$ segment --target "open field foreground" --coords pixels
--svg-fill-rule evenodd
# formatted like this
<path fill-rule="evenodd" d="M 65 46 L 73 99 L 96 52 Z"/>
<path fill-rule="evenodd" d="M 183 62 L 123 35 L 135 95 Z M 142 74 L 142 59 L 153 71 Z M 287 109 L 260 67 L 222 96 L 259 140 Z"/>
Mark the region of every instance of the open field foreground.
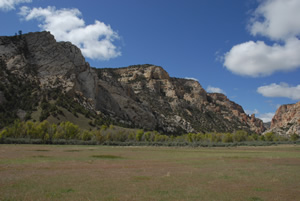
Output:
<path fill-rule="evenodd" d="M 99 200 L 122 201 L 168 201 L 183 200 L 194 201 L 205 200 L 209 201 L 238 200 L 255 201 L 280 200 L 291 201 L 300 200 L 300 145 L 288 145 L 261 147 L 213 148 L 179 148 L 157 147 L 123 147 L 56 145 L 0 145 L 0 200 Z"/>

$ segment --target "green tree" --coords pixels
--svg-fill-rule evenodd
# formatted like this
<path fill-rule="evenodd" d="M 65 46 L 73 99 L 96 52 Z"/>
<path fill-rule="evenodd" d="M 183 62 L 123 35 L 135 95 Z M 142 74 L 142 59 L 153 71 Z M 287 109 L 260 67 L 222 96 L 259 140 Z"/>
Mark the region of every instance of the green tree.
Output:
<path fill-rule="evenodd" d="M 159 142 L 161 140 L 160 136 L 162 136 L 158 133 L 156 133 L 154 139 L 155 142 Z"/>
<path fill-rule="evenodd" d="M 47 121 L 42 121 L 44 122 L 39 123 L 36 128 L 38 135 L 37 139 L 38 137 L 38 139 L 49 140 L 49 137 L 48 130 L 50 126 L 50 123 Z"/>
<path fill-rule="evenodd" d="M 37 125 L 34 123 L 30 121 L 27 121 L 25 124 L 26 135 L 28 138 L 32 138 L 34 139 L 39 138 L 38 134 L 38 130 L 36 129 Z"/>
<path fill-rule="evenodd" d="M 292 141 L 296 141 L 300 138 L 299 137 L 298 135 L 294 133 L 294 134 L 291 135 L 290 138 Z"/>
<path fill-rule="evenodd" d="M 246 131 L 242 130 L 239 130 L 235 132 L 233 136 L 233 140 L 237 142 L 239 142 L 246 141 L 247 139 L 248 133 Z"/>
<path fill-rule="evenodd" d="M 204 137 L 205 138 L 204 134 L 200 133 L 199 133 L 195 135 L 195 139 L 197 142 L 202 141 L 203 141 Z"/>
<path fill-rule="evenodd" d="M 266 140 L 264 135 L 262 135 L 259 137 L 259 141 L 265 141 Z"/>
<path fill-rule="evenodd" d="M 7 131 L 8 130 L 4 129 L 0 132 L 0 140 L 5 137 L 6 137 Z"/>
<path fill-rule="evenodd" d="M 205 140 L 211 142 L 213 142 L 213 134 L 211 133 L 206 133 L 205 136 Z"/>
<path fill-rule="evenodd" d="M 53 124 L 49 127 L 48 132 L 49 135 L 51 141 L 52 140 L 54 136 L 57 131 L 57 125 L 56 124 Z"/>
<path fill-rule="evenodd" d="M 105 131 L 106 129 L 107 131 L 108 126 L 107 128 L 107 124 L 106 126 L 105 124 L 101 126 L 101 130 Z M 94 123 L 95 125 L 97 124 L 95 123 Z"/>
<path fill-rule="evenodd" d="M 188 132 L 187 137 L 188 142 L 193 142 L 193 134 L 191 133 L 189 133 Z"/>
<path fill-rule="evenodd" d="M 94 132 L 94 134 L 96 141 L 97 141 L 101 144 L 105 141 L 105 137 L 103 135 L 101 130 L 98 130 Z"/>
<path fill-rule="evenodd" d="M 223 137 L 223 134 L 219 133 L 215 134 L 215 137 L 214 142 L 221 142 Z"/>
<path fill-rule="evenodd" d="M 134 141 L 135 139 L 135 133 L 134 132 L 130 132 L 130 134 L 128 136 L 128 140 L 130 141 Z"/>
<path fill-rule="evenodd" d="M 259 135 L 255 133 L 251 135 L 256 142 L 259 138 Z"/>
<path fill-rule="evenodd" d="M 233 142 L 233 137 L 231 133 L 228 133 L 224 134 L 222 141 L 222 142 L 227 143 Z"/>
<path fill-rule="evenodd" d="M 88 141 L 92 139 L 92 134 L 88 131 L 86 130 L 82 133 L 81 138 L 83 141 Z"/>
<path fill-rule="evenodd" d="M 59 125 L 63 128 L 64 131 L 65 139 L 77 139 L 79 132 L 80 134 L 79 126 L 75 125 L 72 123 L 68 121 L 66 122 L 64 122 Z"/>
<path fill-rule="evenodd" d="M 268 141 L 273 141 L 275 137 L 275 134 L 273 132 L 269 132 L 264 135 L 265 136 L 265 140 Z"/>
<path fill-rule="evenodd" d="M 136 134 L 136 141 L 142 141 L 142 139 L 144 132 L 143 130 L 138 130 Z"/>
<path fill-rule="evenodd" d="M 26 137 L 26 131 L 24 127 L 24 122 L 22 122 L 19 120 L 15 120 L 12 126 L 6 128 L 7 132 L 6 136 L 8 137 L 17 138 L 22 138 Z"/>
<path fill-rule="evenodd" d="M 152 137 L 151 131 L 150 133 L 149 131 L 144 134 L 145 139 L 147 142 L 152 141 L 151 137 Z"/>

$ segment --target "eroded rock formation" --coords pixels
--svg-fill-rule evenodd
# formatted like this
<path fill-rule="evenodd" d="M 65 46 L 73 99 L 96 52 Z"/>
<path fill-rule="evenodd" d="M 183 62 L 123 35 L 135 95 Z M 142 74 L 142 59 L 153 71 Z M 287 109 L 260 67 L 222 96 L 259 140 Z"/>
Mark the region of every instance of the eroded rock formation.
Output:
<path fill-rule="evenodd" d="M 280 106 L 277 110 L 273 118 L 272 119 L 270 129 L 266 132 L 273 132 L 282 135 L 290 135 L 295 134 L 300 135 L 300 102 L 298 102 L 294 104 L 289 104 Z"/>
<path fill-rule="evenodd" d="M 43 94 L 38 92 L 45 90 L 59 89 L 92 112 L 103 115 L 123 125 L 176 134 L 190 132 L 206 132 L 210 131 L 229 132 L 241 129 L 259 133 L 264 131 L 263 122 L 253 116 L 248 116 L 241 106 L 229 100 L 225 95 L 216 93 L 207 93 L 197 81 L 170 77 L 168 73 L 161 67 L 153 65 L 139 65 L 121 68 L 102 69 L 98 68 L 91 68 L 82 55 L 80 49 L 68 42 L 56 42 L 53 36 L 48 32 L 39 32 L 10 37 L 0 37 L 0 58 L 8 73 L 12 73 L 22 78 L 26 82 L 36 82 L 39 86 L 35 88 L 36 94 Z M 3 73 L 1 82 L 2 86 L 14 84 L 5 78 L 7 74 Z M 7 100 L 0 87 L 0 105 Z M 21 110 L 27 111 L 23 108 L 17 108 L 16 112 Z"/>

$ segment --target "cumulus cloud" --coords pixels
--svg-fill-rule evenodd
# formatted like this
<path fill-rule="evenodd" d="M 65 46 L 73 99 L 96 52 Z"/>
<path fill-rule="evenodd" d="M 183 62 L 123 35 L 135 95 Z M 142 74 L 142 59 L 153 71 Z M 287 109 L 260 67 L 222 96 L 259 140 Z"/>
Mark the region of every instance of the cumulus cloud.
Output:
<path fill-rule="evenodd" d="M 118 34 L 108 25 L 100 21 L 95 20 L 94 24 L 86 25 L 84 20 L 81 17 L 81 13 L 77 8 L 69 9 L 61 9 L 57 10 L 55 7 L 39 8 L 35 8 L 31 9 L 25 6 L 20 9 L 19 13 L 25 21 L 33 20 L 37 20 L 42 23 L 38 25 L 42 30 L 46 30 L 51 32 L 55 37 L 59 41 L 70 41 L 81 49 L 83 55 L 92 59 L 104 60 L 108 60 L 116 57 L 121 55 L 119 48 L 112 43 L 119 38 Z"/>
<path fill-rule="evenodd" d="M 232 47 L 231 50 L 224 55 L 224 66 L 229 70 L 236 74 L 255 77 L 262 76 L 267 76 L 277 71 L 288 71 L 296 69 L 300 67 L 300 41 L 298 37 L 300 34 L 300 20 L 299 22 L 300 14 L 300 0 L 263 0 L 257 9 L 256 9 L 249 25 L 249 31 L 253 36 L 260 35 L 264 36 L 272 40 L 278 41 L 272 45 L 268 45 L 262 41 L 249 41 Z"/>
<path fill-rule="evenodd" d="M 224 66 L 229 70 L 236 74 L 250 76 L 254 77 L 271 75 L 274 71 L 290 71 L 296 69 L 300 67 L 300 41 L 296 38 L 291 38 L 286 41 L 285 45 L 280 45 L 276 43 L 274 45 L 270 46 L 261 41 L 254 42 L 252 41 L 247 42 L 234 46 L 229 52 L 225 54 L 225 59 Z"/>
<path fill-rule="evenodd" d="M 265 114 L 261 114 L 257 117 L 260 119 L 265 123 L 270 122 L 271 122 L 272 119 L 275 113 L 263 113 Z"/>
<path fill-rule="evenodd" d="M 222 90 L 222 89 L 215 87 L 209 85 L 206 90 L 207 92 L 212 93 L 221 93 L 226 94 L 225 91 Z"/>
<path fill-rule="evenodd" d="M 260 35 L 268 37 L 274 40 L 282 40 L 299 35 L 300 31 L 300 11 L 299 13 L 300 7 L 300 0 L 264 0 L 256 10 L 255 10 L 253 18 L 251 20 L 250 27 L 249 27 L 251 35 Z M 262 18 L 265 20 L 260 20 Z"/>
<path fill-rule="evenodd" d="M 14 10 L 16 5 L 23 3 L 30 3 L 33 1 L 31 0 L 0 0 L 0 10 L 8 11 L 10 10 Z"/>
<path fill-rule="evenodd" d="M 300 100 L 300 85 L 294 86 L 290 86 L 286 83 L 282 83 L 278 84 L 272 83 L 272 84 L 259 87 L 258 86 L 257 92 L 261 94 L 266 97 L 282 97 L 289 98 L 295 100 Z"/>

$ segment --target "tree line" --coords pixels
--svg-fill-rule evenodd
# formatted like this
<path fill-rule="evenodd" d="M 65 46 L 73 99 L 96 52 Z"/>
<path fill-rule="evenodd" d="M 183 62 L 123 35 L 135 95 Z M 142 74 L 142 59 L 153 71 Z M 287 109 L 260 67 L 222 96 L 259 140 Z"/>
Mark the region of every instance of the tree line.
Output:
<path fill-rule="evenodd" d="M 0 143 L 30 143 L 53 144 L 68 144 L 72 143 L 77 144 L 88 144 L 121 145 L 172 145 L 176 146 L 193 145 L 209 145 L 240 144 L 266 144 L 268 142 L 293 142 L 297 141 L 299 136 L 295 134 L 289 137 L 276 135 L 271 132 L 264 135 L 252 134 L 247 133 L 246 131 L 240 130 L 233 133 L 190 133 L 178 136 L 167 135 L 161 134 L 156 131 L 146 131 L 139 129 L 127 129 L 110 125 L 111 126 L 103 125 L 97 130 L 83 130 L 79 128 L 79 126 L 67 121 L 59 124 L 51 124 L 47 121 L 37 122 L 28 121 L 24 122 L 17 120 L 10 126 L 4 128 L 0 133 Z"/>

